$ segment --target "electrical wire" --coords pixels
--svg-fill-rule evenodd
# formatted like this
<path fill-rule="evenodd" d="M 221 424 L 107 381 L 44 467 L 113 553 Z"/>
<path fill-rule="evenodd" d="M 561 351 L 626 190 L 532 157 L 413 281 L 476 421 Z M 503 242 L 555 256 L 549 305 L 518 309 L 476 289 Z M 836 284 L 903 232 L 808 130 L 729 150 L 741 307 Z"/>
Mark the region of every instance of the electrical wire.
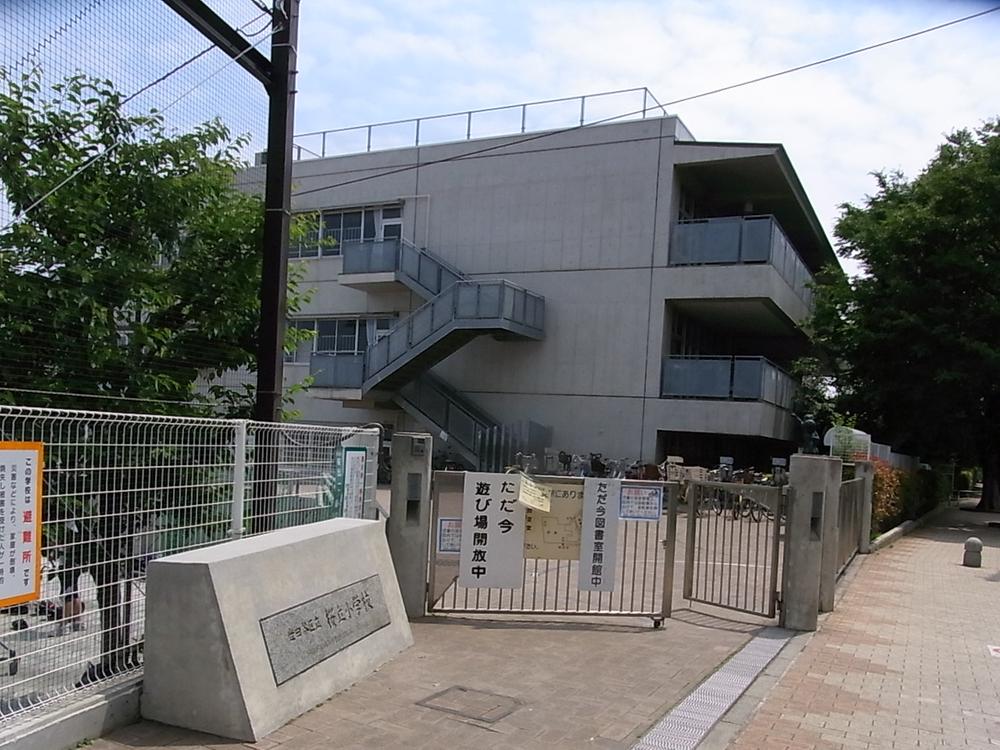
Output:
<path fill-rule="evenodd" d="M 373 174 L 323 186 L 295 191 L 292 198 L 364 182 L 425 167 L 456 161 L 507 148 L 612 122 L 645 113 L 645 108 L 586 123 L 549 131 L 438 159 L 386 170 Z M 991 8 L 917 31 L 772 73 L 662 103 L 661 107 L 672 106 L 744 87 L 836 61 L 911 39 L 1000 11 L 1000 5 Z M 311 179 L 324 174 L 309 174 Z"/>
<path fill-rule="evenodd" d="M 56 192 L 69 183 L 97 162 L 105 158 L 126 141 L 124 136 L 105 149 L 87 160 L 65 178 L 47 191 L 16 215 L 0 229 L 0 233 L 7 231 Z M 165 106 L 157 110 L 161 114 L 168 111 L 252 50 L 267 41 L 270 37 L 263 37 L 237 55 L 227 60 L 227 62 L 182 93 Z M 148 89 L 172 76 L 215 48 L 214 45 L 197 54 L 151 84 L 144 87 L 126 99 L 126 102 Z M 258 16 L 252 23 L 263 16 Z"/>

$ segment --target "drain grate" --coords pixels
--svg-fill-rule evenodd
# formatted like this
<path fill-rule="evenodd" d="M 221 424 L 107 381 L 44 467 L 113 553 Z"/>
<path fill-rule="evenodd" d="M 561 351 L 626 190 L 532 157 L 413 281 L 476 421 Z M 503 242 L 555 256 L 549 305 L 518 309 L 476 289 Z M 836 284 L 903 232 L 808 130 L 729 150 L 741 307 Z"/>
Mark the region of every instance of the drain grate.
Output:
<path fill-rule="evenodd" d="M 417 705 L 487 723 L 493 723 L 509 715 L 521 705 L 520 701 L 511 697 L 459 686 L 453 686 L 419 701 Z"/>
<path fill-rule="evenodd" d="M 696 747 L 715 724 L 729 709 L 790 639 L 792 633 L 774 628 L 754 638 L 726 663 L 665 716 L 634 746 L 632 750 L 690 750 Z"/>

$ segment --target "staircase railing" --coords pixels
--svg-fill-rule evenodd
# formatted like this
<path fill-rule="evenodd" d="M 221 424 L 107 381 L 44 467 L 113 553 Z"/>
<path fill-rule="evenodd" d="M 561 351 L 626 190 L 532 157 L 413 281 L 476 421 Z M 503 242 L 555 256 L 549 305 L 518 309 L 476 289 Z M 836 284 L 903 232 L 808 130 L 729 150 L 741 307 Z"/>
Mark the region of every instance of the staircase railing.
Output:
<path fill-rule="evenodd" d="M 404 239 L 398 240 L 393 240 L 346 243 L 341 248 L 343 259 L 342 274 L 361 274 L 395 272 L 400 274 L 402 282 L 426 299 L 436 296 L 453 284 L 466 278 L 463 273 L 432 253 Z"/>
<path fill-rule="evenodd" d="M 456 282 L 415 310 L 390 330 L 387 335 L 368 348 L 365 357 L 366 384 L 376 381 L 410 351 L 434 339 L 447 328 L 452 327 L 488 329 L 502 327 L 540 339 L 544 330 L 544 298 L 505 280 L 465 280 Z"/>

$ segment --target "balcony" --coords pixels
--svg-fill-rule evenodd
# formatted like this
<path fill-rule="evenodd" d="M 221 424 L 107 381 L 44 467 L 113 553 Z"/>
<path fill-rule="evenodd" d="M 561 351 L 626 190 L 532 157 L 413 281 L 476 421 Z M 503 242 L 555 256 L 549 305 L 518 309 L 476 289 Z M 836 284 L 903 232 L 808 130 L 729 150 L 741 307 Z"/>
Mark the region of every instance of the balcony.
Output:
<path fill-rule="evenodd" d="M 691 357 L 666 356 L 663 361 L 661 377 L 661 397 L 670 398 L 731 400 L 738 401 L 759 401 L 771 404 L 785 410 L 790 410 L 796 386 L 794 379 L 764 357 L 743 357 L 721 356 Z"/>
<path fill-rule="evenodd" d="M 465 276 L 444 261 L 426 250 L 417 247 L 407 240 L 395 240 L 346 242 L 342 245 L 343 265 L 337 280 L 340 284 L 370 291 L 389 288 L 396 284 L 401 284 L 427 299 L 436 296 L 456 282 L 462 280 Z"/>
<path fill-rule="evenodd" d="M 744 216 L 680 221 L 675 226 L 670 247 L 669 266 L 770 265 L 791 289 L 799 300 L 810 308 L 812 304 L 811 273 L 773 216 Z"/>
<path fill-rule="evenodd" d="M 349 354 L 313 353 L 310 360 L 310 375 L 313 379 L 312 387 L 345 390 L 357 390 L 359 394 L 364 380 L 364 354 Z"/>

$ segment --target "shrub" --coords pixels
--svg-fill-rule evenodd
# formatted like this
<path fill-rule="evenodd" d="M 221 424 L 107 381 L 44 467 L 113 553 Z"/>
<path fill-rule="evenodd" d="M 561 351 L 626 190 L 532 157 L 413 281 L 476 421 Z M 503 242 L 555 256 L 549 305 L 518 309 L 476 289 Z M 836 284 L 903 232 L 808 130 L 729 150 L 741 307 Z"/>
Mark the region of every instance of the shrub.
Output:
<path fill-rule="evenodd" d="M 895 526 L 902 520 L 903 512 L 903 507 L 901 495 L 901 478 L 902 472 L 894 468 L 886 462 L 880 459 L 874 459 L 874 472 L 872 506 L 872 534 L 879 534 Z"/>

